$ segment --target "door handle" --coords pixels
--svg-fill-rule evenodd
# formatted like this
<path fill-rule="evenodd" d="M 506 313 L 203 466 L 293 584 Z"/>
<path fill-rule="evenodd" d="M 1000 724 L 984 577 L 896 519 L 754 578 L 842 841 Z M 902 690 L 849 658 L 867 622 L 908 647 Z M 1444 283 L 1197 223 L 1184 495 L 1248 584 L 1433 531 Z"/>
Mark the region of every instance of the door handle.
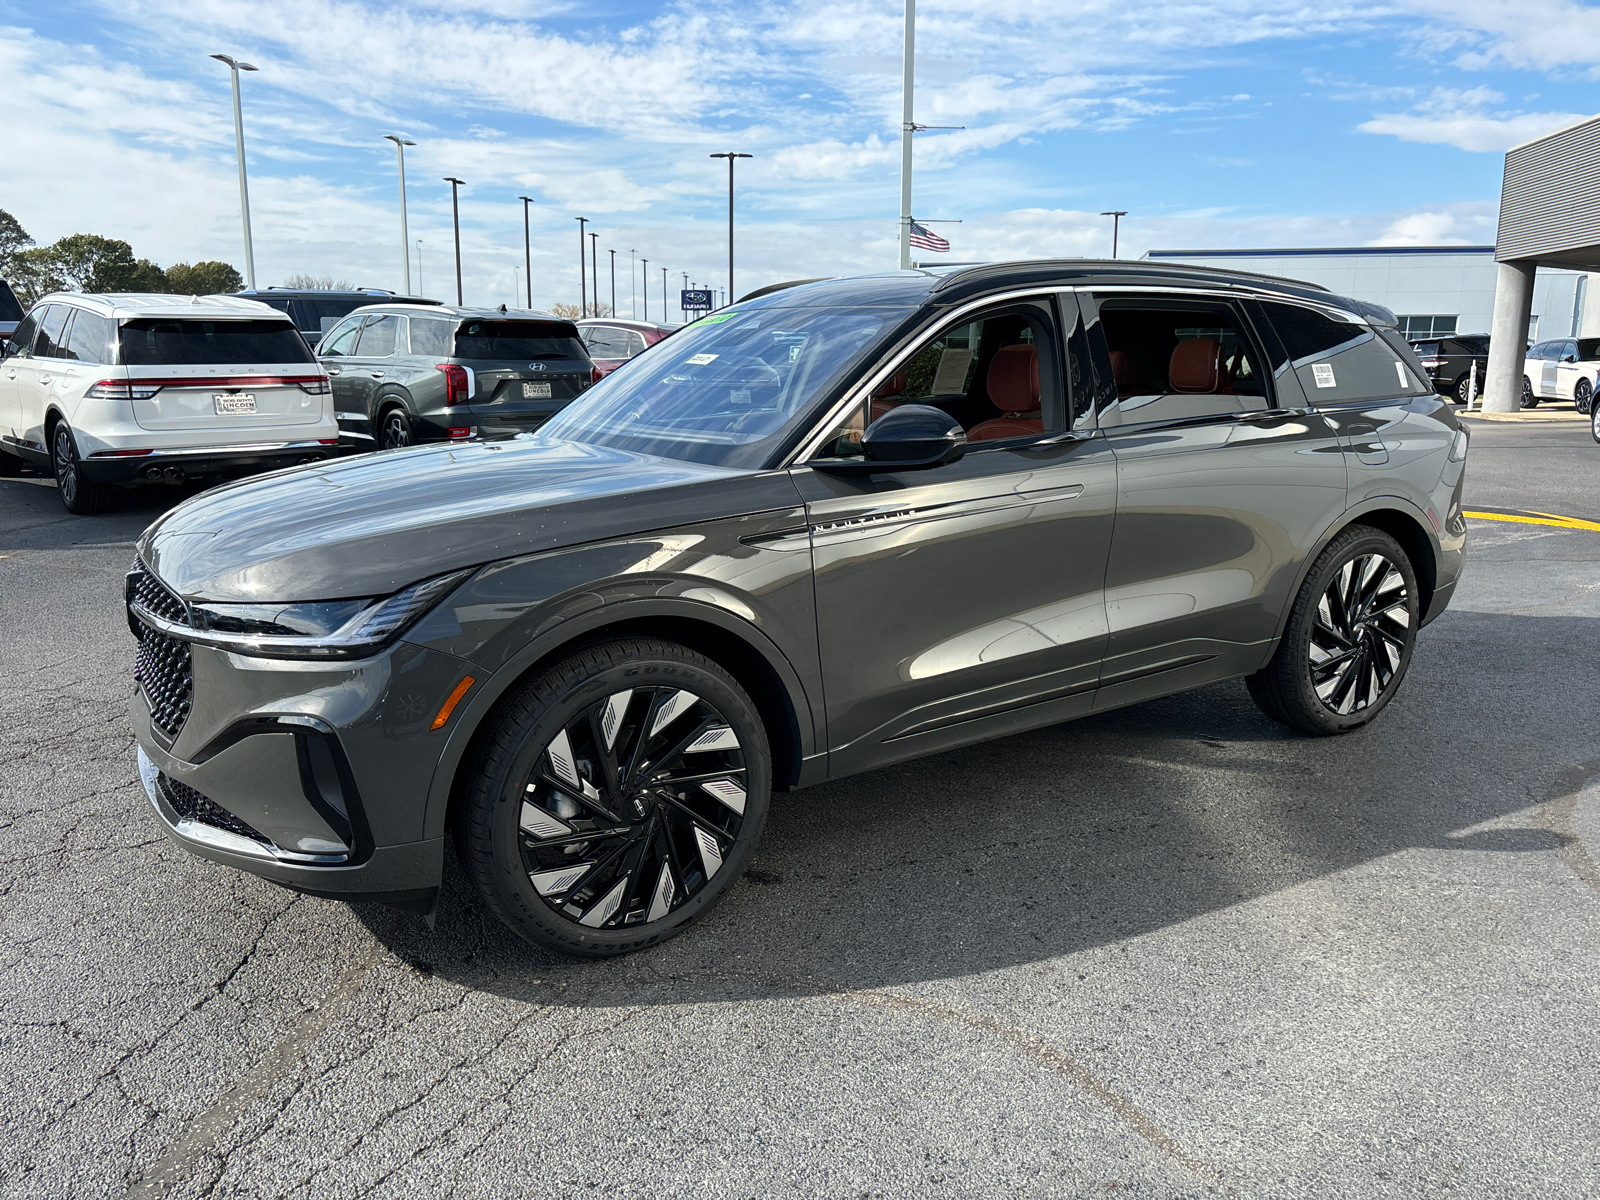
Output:
<path fill-rule="evenodd" d="M 384 378 L 384 372 L 378 371 L 370 372 L 372 378 Z"/>
<path fill-rule="evenodd" d="M 328 367 L 327 370 L 330 375 L 339 375 L 342 373 L 342 369 L 338 367 Z"/>

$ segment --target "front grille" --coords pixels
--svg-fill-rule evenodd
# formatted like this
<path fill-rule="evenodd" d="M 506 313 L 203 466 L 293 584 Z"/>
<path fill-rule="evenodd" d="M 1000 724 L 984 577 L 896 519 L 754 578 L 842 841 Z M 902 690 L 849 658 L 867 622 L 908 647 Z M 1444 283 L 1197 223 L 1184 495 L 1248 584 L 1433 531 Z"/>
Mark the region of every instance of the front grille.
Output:
<path fill-rule="evenodd" d="M 190 647 L 188 643 L 157 632 L 133 617 L 131 623 L 139 640 L 134 675 L 150 706 L 153 727 L 171 743 L 182 730 L 191 709 L 193 686 Z M 155 615 L 178 624 L 188 624 L 186 606 L 136 559 L 128 580 L 127 595 L 130 605 L 135 601 Z"/>
<path fill-rule="evenodd" d="M 163 796 L 179 817 L 191 820 L 253 840 L 265 845 L 271 845 L 270 840 L 245 822 L 198 791 L 164 773 L 159 773 L 158 782 Z"/>

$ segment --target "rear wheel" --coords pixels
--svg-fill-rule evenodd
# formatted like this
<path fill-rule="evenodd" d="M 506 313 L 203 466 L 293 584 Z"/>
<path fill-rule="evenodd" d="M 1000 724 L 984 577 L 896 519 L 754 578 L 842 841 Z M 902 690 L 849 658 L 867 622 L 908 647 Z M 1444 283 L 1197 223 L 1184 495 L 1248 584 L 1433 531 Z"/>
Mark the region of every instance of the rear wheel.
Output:
<path fill-rule="evenodd" d="M 51 438 L 52 462 L 60 499 L 67 511 L 76 515 L 92 515 L 102 512 L 110 503 L 113 494 L 110 485 L 91 482 L 84 474 L 72 431 L 65 420 L 60 420 L 54 427 Z"/>
<path fill-rule="evenodd" d="M 1526 375 L 1523 379 L 1520 406 L 1523 410 L 1537 408 L 1540 398 L 1534 393 L 1530 379 Z"/>
<path fill-rule="evenodd" d="M 1454 402 L 1460 405 L 1465 405 L 1471 402 L 1471 388 L 1472 378 L 1470 372 L 1458 379 L 1453 389 Z"/>
<path fill-rule="evenodd" d="M 1317 559 L 1295 602 L 1284 636 L 1268 665 L 1245 681 L 1252 697 L 1268 717 L 1307 734 L 1326 735 L 1348 732 L 1369 723 L 1391 701 L 1408 667 L 1420 618 L 1418 590 L 1413 566 L 1394 538 L 1370 527 L 1353 526 L 1339 535 Z"/>
<path fill-rule="evenodd" d="M 739 685 L 715 663 L 683 647 L 662 641 L 628 639 L 587 648 L 544 672 L 502 707 L 478 759 L 456 827 L 462 857 L 487 906 L 519 935 L 543 947 L 586 957 L 609 957 L 661 942 L 699 919 L 727 894 L 754 852 L 767 814 L 771 772 L 766 734 L 753 705 Z"/>
<path fill-rule="evenodd" d="M 1574 405 L 1578 412 L 1585 415 L 1590 413 L 1594 401 L 1593 392 L 1593 386 L 1587 378 L 1580 378 L 1575 385 L 1574 394 Z"/>
<path fill-rule="evenodd" d="M 1591 406 L 1590 421 L 1590 426 L 1593 439 L 1596 443 L 1600 443 L 1600 404 L 1596 404 Z"/>
<path fill-rule="evenodd" d="M 414 444 L 411 423 L 404 409 L 396 407 L 387 410 L 380 424 L 379 444 L 382 449 L 400 449 Z"/>

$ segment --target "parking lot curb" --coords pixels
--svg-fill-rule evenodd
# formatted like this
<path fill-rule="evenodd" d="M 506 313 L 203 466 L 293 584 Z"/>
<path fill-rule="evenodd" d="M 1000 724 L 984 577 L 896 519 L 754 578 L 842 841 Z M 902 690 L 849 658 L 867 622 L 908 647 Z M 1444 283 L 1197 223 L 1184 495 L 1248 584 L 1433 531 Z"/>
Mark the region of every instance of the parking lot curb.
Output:
<path fill-rule="evenodd" d="M 1587 422 L 1588 418 L 1575 410 L 1553 411 L 1535 409 L 1511 413 L 1489 412 L 1457 410 L 1456 415 L 1461 418 L 1476 420 L 1512 422 Z"/>

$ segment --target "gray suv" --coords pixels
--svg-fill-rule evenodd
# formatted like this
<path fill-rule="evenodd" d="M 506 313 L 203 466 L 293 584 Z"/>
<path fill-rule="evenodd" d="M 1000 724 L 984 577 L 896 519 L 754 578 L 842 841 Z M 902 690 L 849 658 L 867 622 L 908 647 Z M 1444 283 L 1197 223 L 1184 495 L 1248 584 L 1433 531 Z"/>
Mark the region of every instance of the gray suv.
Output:
<path fill-rule="evenodd" d="M 161 828 L 192 852 L 313 894 L 380 900 L 432 916 L 452 839 L 486 907 L 531 942 L 580 955 L 611 955 L 660 942 L 703 916 L 740 878 L 760 835 L 772 794 L 1238 677 L 1268 718 L 1309 735 L 1349 734 L 1370 722 L 1397 696 L 1420 628 L 1443 612 L 1458 582 L 1466 530 L 1460 499 L 1468 438 L 1384 310 L 1304 284 L 1170 264 L 1063 261 L 902 272 L 795 286 L 731 306 L 649 349 L 530 435 L 360 457 L 215 489 L 174 508 L 143 534 L 125 596 L 138 648 L 133 720 L 140 773 Z"/>
<path fill-rule="evenodd" d="M 423 442 L 514 434 L 535 429 L 600 378 L 574 324 L 555 316 L 532 311 L 382 303 L 361 308 L 330 329 L 317 348 L 318 358 L 330 373 L 342 444 L 362 449 L 395 449 Z"/>

